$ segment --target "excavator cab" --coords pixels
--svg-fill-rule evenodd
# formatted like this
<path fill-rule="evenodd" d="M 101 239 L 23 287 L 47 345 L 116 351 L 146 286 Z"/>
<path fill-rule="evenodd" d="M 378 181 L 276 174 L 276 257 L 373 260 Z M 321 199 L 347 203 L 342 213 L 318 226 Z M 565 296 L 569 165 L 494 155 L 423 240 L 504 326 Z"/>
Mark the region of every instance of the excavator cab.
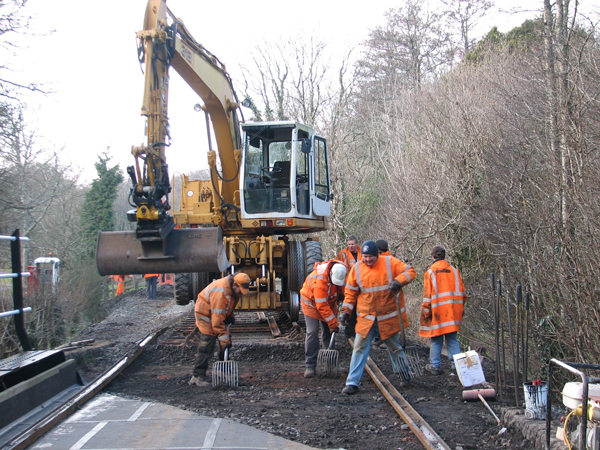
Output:
<path fill-rule="evenodd" d="M 242 195 L 241 212 L 243 220 L 258 222 L 262 228 L 289 228 L 310 226 L 322 229 L 321 223 L 330 215 L 332 197 L 328 169 L 326 140 L 317 136 L 312 128 L 296 122 L 264 122 L 242 124 L 243 136 L 243 154 L 242 161 L 243 171 L 241 175 L 240 186 Z"/>

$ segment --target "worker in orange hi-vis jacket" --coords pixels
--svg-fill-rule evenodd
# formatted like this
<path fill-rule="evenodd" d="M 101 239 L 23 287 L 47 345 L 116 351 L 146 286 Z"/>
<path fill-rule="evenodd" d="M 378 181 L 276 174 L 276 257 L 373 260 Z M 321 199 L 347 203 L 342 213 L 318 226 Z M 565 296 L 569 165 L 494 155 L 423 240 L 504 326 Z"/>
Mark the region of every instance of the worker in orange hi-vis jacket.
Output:
<path fill-rule="evenodd" d="M 323 348 L 329 348 L 331 340 L 332 332 L 339 332 L 339 324 L 337 318 L 339 300 L 343 297 L 347 268 L 345 264 L 338 260 L 333 259 L 328 261 L 316 263 L 313 270 L 306 279 L 300 293 L 300 299 L 303 313 L 305 317 L 306 329 L 305 345 L 306 369 L 304 375 L 305 379 L 314 377 L 320 347 L 319 336 L 319 329 L 322 328 Z M 335 338 L 330 349 L 335 349 Z"/>
<path fill-rule="evenodd" d="M 356 236 L 350 235 L 347 239 L 347 247 L 341 250 L 338 254 L 336 259 L 344 263 L 350 270 L 361 258 L 361 251 Z"/>
<path fill-rule="evenodd" d="M 111 275 L 110 278 L 114 280 L 117 284 L 116 296 L 120 295 L 124 293 L 124 287 L 126 276 L 127 275 Z"/>
<path fill-rule="evenodd" d="M 401 288 L 416 279 L 416 272 L 414 268 L 391 256 L 379 257 L 379 249 L 374 241 L 366 241 L 361 246 L 362 260 L 351 269 L 346 280 L 345 296 L 339 322 L 343 324 L 355 309 L 357 313 L 356 335 L 346 385 L 342 392 L 351 395 L 359 391 L 359 386 L 369 354 L 371 343 L 378 331 L 388 350 L 394 371 L 400 378 L 399 387 L 408 387 L 410 383 L 410 369 L 406 355 L 400 343 L 399 336 L 401 319 L 406 329 L 409 325 L 404 302 L 404 298 Z M 400 318 L 395 296 L 398 295 L 402 317 Z"/>
<path fill-rule="evenodd" d="M 189 382 L 190 385 L 196 385 L 201 387 L 210 385 L 206 373 L 210 359 L 214 353 L 217 341 L 219 345 L 219 359 L 224 361 L 225 351 L 230 348 L 232 343 L 228 325 L 236 323 L 233 311 L 241 297 L 248 294 L 251 280 L 247 274 L 241 272 L 234 275 L 229 275 L 212 282 L 198 295 L 194 308 L 197 328 L 200 332 L 200 342 L 198 346 L 195 363 L 193 370 L 193 375 Z"/>
<path fill-rule="evenodd" d="M 158 278 L 161 274 L 145 274 L 144 277 L 146 281 L 147 285 L 147 291 L 146 293 L 147 297 L 145 298 L 155 300 L 157 295 L 157 286 Z"/>
<path fill-rule="evenodd" d="M 361 259 L 361 251 L 356 236 L 350 235 L 347 239 L 347 247 L 341 250 L 337 255 L 336 259 L 343 262 L 347 266 L 349 271 Z M 352 311 L 346 322 L 344 329 L 346 336 L 351 338 L 355 336 L 356 315 L 356 311 Z"/>
<path fill-rule="evenodd" d="M 431 338 L 430 355 L 430 363 L 425 368 L 435 375 L 440 375 L 442 371 L 441 366 L 441 354 L 444 342 L 446 341 L 447 352 L 451 362 L 451 367 L 454 368 L 453 355 L 461 352 L 460 345 L 458 341 L 457 334 L 460 329 L 467 295 L 460 272 L 445 260 L 445 249 L 440 246 L 434 246 L 431 255 L 434 262 L 424 276 L 424 287 L 419 336 Z"/>

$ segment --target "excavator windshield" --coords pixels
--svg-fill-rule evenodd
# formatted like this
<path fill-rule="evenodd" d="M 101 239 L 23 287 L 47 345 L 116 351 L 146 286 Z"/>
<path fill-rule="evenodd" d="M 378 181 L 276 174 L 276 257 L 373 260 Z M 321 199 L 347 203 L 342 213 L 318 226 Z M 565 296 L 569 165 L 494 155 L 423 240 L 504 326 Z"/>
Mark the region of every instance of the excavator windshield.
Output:
<path fill-rule="evenodd" d="M 303 152 L 302 141 L 310 142 L 310 134 L 308 130 L 299 129 L 295 123 L 288 123 L 277 126 L 245 127 L 244 159 L 245 163 L 244 178 L 244 209 L 247 214 L 288 213 L 292 215 L 309 215 L 310 211 L 308 199 L 310 172 L 309 147 L 305 144 Z"/>

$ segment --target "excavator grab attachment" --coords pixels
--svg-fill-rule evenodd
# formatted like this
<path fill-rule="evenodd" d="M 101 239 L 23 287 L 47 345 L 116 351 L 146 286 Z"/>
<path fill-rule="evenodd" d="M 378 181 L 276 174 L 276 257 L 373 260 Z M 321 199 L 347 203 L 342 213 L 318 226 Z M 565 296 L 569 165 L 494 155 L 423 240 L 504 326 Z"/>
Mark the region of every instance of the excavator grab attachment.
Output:
<path fill-rule="evenodd" d="M 139 240 L 134 231 L 120 232 L 100 232 L 98 236 L 96 257 L 99 274 L 103 276 L 116 275 L 158 273 L 217 272 L 224 272 L 230 265 L 226 256 L 223 244 L 221 227 L 205 227 L 203 228 L 175 229 L 169 232 L 168 236 L 162 239 L 146 240 Z"/>

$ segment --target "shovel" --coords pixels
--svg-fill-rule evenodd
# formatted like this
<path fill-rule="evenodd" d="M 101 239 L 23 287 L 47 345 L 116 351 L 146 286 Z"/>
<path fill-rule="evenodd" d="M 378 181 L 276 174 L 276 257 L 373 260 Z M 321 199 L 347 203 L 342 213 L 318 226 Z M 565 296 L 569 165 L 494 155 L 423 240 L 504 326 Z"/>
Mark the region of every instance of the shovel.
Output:
<path fill-rule="evenodd" d="M 418 349 L 414 347 L 407 348 L 406 343 L 405 331 L 399 299 L 400 290 L 398 293 L 394 294 L 397 308 L 400 326 L 400 335 L 401 345 L 408 361 L 408 369 L 404 370 L 402 374 L 408 379 L 423 375 Z M 398 356 L 400 368 L 404 369 L 405 363 L 404 359 L 399 354 Z M 409 373 L 404 373 L 406 371 Z"/>
<path fill-rule="evenodd" d="M 336 333 L 332 332 L 328 349 L 323 349 L 319 350 L 317 361 L 317 368 L 320 375 L 334 377 L 338 375 L 338 351 L 333 349 L 335 342 L 335 337 Z"/>

